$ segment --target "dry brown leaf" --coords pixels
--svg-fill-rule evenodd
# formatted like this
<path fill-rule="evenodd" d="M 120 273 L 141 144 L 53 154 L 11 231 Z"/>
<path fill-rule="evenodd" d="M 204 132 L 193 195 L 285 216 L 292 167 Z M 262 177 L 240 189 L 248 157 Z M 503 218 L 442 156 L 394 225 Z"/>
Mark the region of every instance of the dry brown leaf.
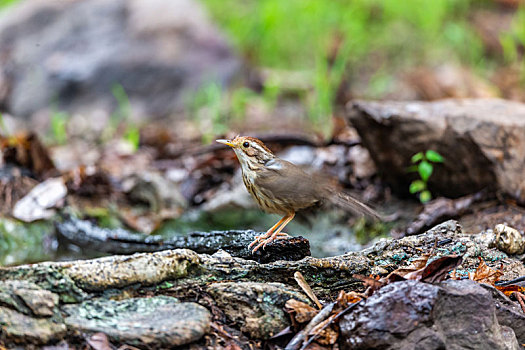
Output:
<path fill-rule="evenodd" d="M 225 346 L 224 349 L 225 350 L 242 350 L 241 348 L 236 342 L 232 341 L 228 341 Z"/>
<path fill-rule="evenodd" d="M 95 350 L 112 350 L 113 348 L 110 343 L 107 337 L 104 333 L 99 332 L 94 334 L 86 340 L 89 345 Z"/>
<path fill-rule="evenodd" d="M 336 342 L 338 337 L 338 333 L 333 327 L 333 325 L 328 325 L 333 322 L 333 320 L 337 314 L 332 314 L 329 318 L 320 323 L 312 329 L 308 334 L 312 336 L 316 336 L 315 342 L 324 345 L 332 345 Z"/>
<path fill-rule="evenodd" d="M 504 293 L 505 295 L 510 296 L 515 292 L 525 293 L 525 287 L 517 285 L 499 286 L 496 285 L 495 288 Z"/>
<path fill-rule="evenodd" d="M 448 256 L 444 256 L 437 259 L 428 264 L 423 270 L 421 281 L 428 283 L 435 283 L 443 281 L 449 273 L 462 263 L 462 257 L 455 255 L 450 255 Z"/>
<path fill-rule="evenodd" d="M 368 287 L 366 292 L 365 294 L 369 296 L 382 287 L 388 283 L 379 279 L 379 277 L 375 278 L 357 274 L 355 274 L 351 277 L 355 278 L 364 282 L 365 287 Z"/>
<path fill-rule="evenodd" d="M 117 349 L 120 350 L 140 350 L 139 348 L 129 345 L 125 344 L 121 346 Z"/>
<path fill-rule="evenodd" d="M 67 194 L 67 189 L 61 176 L 56 178 L 50 178 L 34 187 L 29 193 L 14 204 L 12 215 L 16 218 L 25 222 L 31 222 L 37 220 L 51 218 L 55 213 L 54 207 L 60 206 Z"/>
<path fill-rule="evenodd" d="M 306 281 L 303 275 L 298 271 L 297 270 L 294 274 L 294 278 L 298 284 L 312 301 L 317 305 L 318 309 L 322 309 L 322 305 L 313 291 Z"/>
<path fill-rule="evenodd" d="M 476 281 L 476 282 L 489 284 L 494 286 L 496 281 L 504 274 L 501 270 L 497 270 L 493 269 L 486 265 L 483 259 L 479 257 L 480 262 L 474 273 L 469 273 L 469 279 Z"/>
<path fill-rule="evenodd" d="M 427 264 L 429 259 L 433 253 L 433 249 L 432 252 L 425 254 L 424 254 L 420 257 L 412 261 L 410 265 L 406 268 L 404 269 L 412 269 L 413 271 L 421 269 L 425 267 L 426 267 Z"/>
<path fill-rule="evenodd" d="M 434 260 L 424 267 L 414 271 L 410 271 L 410 269 L 402 268 L 394 271 L 385 279 L 390 283 L 401 280 L 416 280 L 428 283 L 434 283 L 442 281 L 447 277 L 448 273 L 457 267 L 462 261 L 462 256 L 450 255 L 448 256 L 444 256 Z"/>
<path fill-rule="evenodd" d="M 13 164 L 30 170 L 34 175 L 41 179 L 44 179 L 48 177 L 58 175 L 58 172 L 51 158 L 47 149 L 43 144 L 35 133 L 30 133 L 26 134 L 22 134 L 10 137 L 0 137 L 0 147 L 3 153 L 4 162 Z"/>
<path fill-rule="evenodd" d="M 345 308 L 350 304 L 352 304 L 358 302 L 362 300 L 362 296 L 360 294 L 353 291 L 347 292 L 341 290 L 337 298 L 337 302 L 338 304 L 341 308 Z"/>
<path fill-rule="evenodd" d="M 298 323 L 303 323 L 309 321 L 320 311 L 303 302 L 299 301 L 295 299 L 289 299 L 285 304 L 286 308 L 295 314 L 294 317 Z"/>

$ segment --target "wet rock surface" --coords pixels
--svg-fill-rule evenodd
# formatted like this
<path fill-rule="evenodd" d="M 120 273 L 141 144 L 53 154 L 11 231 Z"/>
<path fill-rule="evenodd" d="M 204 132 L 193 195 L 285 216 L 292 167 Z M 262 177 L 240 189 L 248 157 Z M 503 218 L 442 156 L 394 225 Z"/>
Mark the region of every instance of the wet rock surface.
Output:
<path fill-rule="evenodd" d="M 427 284 L 414 281 L 404 281 L 390 284 L 369 298 L 353 312 L 345 317 L 340 324 L 342 335 L 345 339 L 345 349 L 367 349 L 371 348 L 394 349 L 420 348 L 425 349 L 465 348 L 486 349 L 520 349 L 513 331 L 499 324 L 496 315 L 496 311 L 491 294 L 474 281 L 446 281 L 436 285 Z"/>
<path fill-rule="evenodd" d="M 211 284 L 207 290 L 227 316 L 240 325 L 240 330 L 247 333 L 250 337 L 258 339 L 266 339 L 278 333 L 285 328 L 290 325 L 288 318 L 283 309 L 287 300 L 294 299 L 304 302 L 309 303 L 309 300 L 301 293 L 291 289 L 286 285 L 279 283 L 229 282 Z"/>
<path fill-rule="evenodd" d="M 55 225 L 60 239 L 66 243 L 75 245 L 81 248 L 102 252 L 116 254 L 128 254 L 138 252 L 150 252 L 173 249 L 184 248 L 190 249 L 198 253 L 212 254 L 220 250 L 224 250 L 233 256 L 265 263 L 280 260 L 299 260 L 310 255 L 309 241 L 302 237 L 292 237 L 272 242 L 263 250 L 259 250 L 254 254 L 248 246 L 260 233 L 250 230 L 213 231 L 209 232 L 193 232 L 185 236 L 178 235 L 168 239 L 155 235 L 148 235 L 133 233 L 122 228 L 114 229 L 102 228 L 86 220 L 69 218 Z"/>
<path fill-rule="evenodd" d="M 251 340 L 261 342 L 290 325 L 290 319 L 282 307 L 291 298 L 311 304 L 294 279 L 294 273 L 300 272 L 319 299 L 326 303 L 335 299 L 340 291 L 364 291 L 363 283 L 353 275 L 385 275 L 397 268 L 406 266 L 436 245 L 434 258 L 449 255 L 462 255 L 463 261 L 456 271 L 456 276 L 465 276 L 479 265 L 479 256 L 493 269 L 502 268 L 502 280 L 509 280 L 525 274 L 525 267 L 520 260 L 495 248 L 496 233 L 489 231 L 475 235 L 463 233 L 460 225 L 454 221 L 447 221 L 422 234 L 391 240 L 383 239 L 368 249 L 328 258 L 307 257 L 298 261 L 278 261 L 262 263 L 233 256 L 222 249 L 212 255 L 199 254 L 187 248 L 79 261 L 44 263 L 5 268 L 0 268 L 0 309 L 2 341 L 7 344 L 47 343 L 78 338 L 81 333 L 104 332 L 114 342 L 121 344 L 151 344 L 162 347 L 165 341 L 175 345 L 195 341 L 206 334 L 198 343 L 202 345 L 217 334 L 207 328 L 213 313 L 214 322 L 227 326 Z M 380 313 L 372 308 L 358 317 L 344 335 L 346 344 L 364 348 L 368 341 L 395 345 L 400 336 L 399 344 L 414 344 L 419 341 L 430 346 L 448 344 L 455 338 L 458 348 L 461 341 L 478 341 L 482 333 L 491 342 L 499 342 L 512 349 L 518 337 L 521 343 L 524 336 L 523 317 L 519 305 L 495 290 L 482 288 L 464 281 L 434 285 L 419 283 L 416 288 L 410 282 L 389 284 L 365 302 L 375 303 Z M 372 327 L 376 324 L 386 330 L 392 323 L 391 314 L 402 313 L 407 320 L 397 322 L 391 336 Z M 450 336 L 455 331 L 448 325 L 449 313 L 457 309 L 465 311 L 452 315 L 463 323 L 454 337 Z M 177 326 L 178 318 L 191 320 L 193 316 L 198 317 L 191 329 Z M 171 315 L 170 321 L 158 322 L 154 319 L 159 315 Z M 478 323 L 470 330 L 465 314 Z M 134 329 L 139 323 L 145 333 Z M 487 321 L 490 310 L 492 323 Z M 361 338 L 355 340 L 357 330 Z"/>
<path fill-rule="evenodd" d="M 72 112 L 97 113 L 101 110 L 109 115 L 116 105 L 112 90 L 119 83 L 129 97 L 135 111 L 141 115 L 163 116 L 172 113 L 182 102 L 184 92 L 195 88 L 206 79 L 212 79 L 225 85 L 240 67 L 239 61 L 235 58 L 226 41 L 218 32 L 199 3 L 191 0 L 161 1 L 136 0 L 132 1 L 114 1 L 94 0 L 78 2 L 53 2 L 33 0 L 21 2 L 6 11 L 0 19 L 0 55 L 1 59 L 0 82 L 0 102 L 15 116 L 28 116 L 50 107 L 54 100 L 61 109 Z"/>
<path fill-rule="evenodd" d="M 0 324 L 1 328 L 0 341 L 4 341 L 8 343 L 21 344 L 46 344 L 63 338 L 66 334 L 67 329 L 63 322 L 58 318 L 39 318 L 23 314 L 6 307 L 0 306 Z"/>
<path fill-rule="evenodd" d="M 432 193 L 453 197 L 457 197 L 485 189 L 492 190 L 499 190 L 516 199 L 521 203 L 525 203 L 525 182 L 522 175 L 525 169 L 525 104 L 497 99 L 473 99 L 457 100 L 452 99 L 433 102 L 372 102 L 358 101 L 348 105 L 348 119 L 357 130 L 364 145 L 369 151 L 381 174 L 394 189 L 408 190 L 410 182 L 414 179 L 407 175 L 411 157 L 418 151 L 435 150 L 445 157 L 444 163 L 436 166 L 429 182 L 429 187 Z"/>
<path fill-rule="evenodd" d="M 187 344 L 200 339 L 210 329 L 211 313 L 204 307 L 195 303 L 180 303 L 176 298 L 161 296 L 147 298 L 133 298 L 120 301 L 108 300 L 92 300 L 76 305 L 67 306 L 62 309 L 68 315 L 64 320 L 66 325 L 75 333 L 90 332 L 88 333 L 103 332 L 113 341 L 139 345 L 156 346 L 177 346 Z"/>

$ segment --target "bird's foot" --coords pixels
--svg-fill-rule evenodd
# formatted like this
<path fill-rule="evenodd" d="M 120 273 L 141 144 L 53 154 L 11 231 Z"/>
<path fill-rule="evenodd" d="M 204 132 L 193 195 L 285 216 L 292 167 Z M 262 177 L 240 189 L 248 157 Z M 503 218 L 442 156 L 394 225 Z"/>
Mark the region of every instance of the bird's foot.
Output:
<path fill-rule="evenodd" d="M 256 236 L 254 240 L 254 241 L 249 244 L 248 248 L 250 248 L 257 243 L 259 243 L 271 237 L 272 235 L 272 233 L 268 233 L 268 232 L 264 234 L 259 236 Z M 282 238 L 290 236 L 288 234 L 283 232 L 279 232 L 276 237 Z"/>
<path fill-rule="evenodd" d="M 252 254 L 254 253 L 262 246 L 263 250 L 265 249 L 266 245 L 275 240 L 290 237 L 287 233 L 281 232 L 278 233 L 274 235 L 271 235 L 267 236 L 266 234 L 261 236 L 257 236 L 253 242 L 249 245 L 250 249 L 254 244 L 258 243 L 256 247 L 252 250 Z"/>

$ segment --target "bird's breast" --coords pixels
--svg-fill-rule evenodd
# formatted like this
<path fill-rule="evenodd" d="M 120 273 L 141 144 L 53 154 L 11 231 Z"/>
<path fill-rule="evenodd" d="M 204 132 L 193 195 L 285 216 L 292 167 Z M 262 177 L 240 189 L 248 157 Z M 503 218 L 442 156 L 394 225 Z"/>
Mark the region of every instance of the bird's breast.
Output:
<path fill-rule="evenodd" d="M 242 173 L 243 182 L 245 186 L 250 194 L 254 199 L 260 208 L 266 212 L 280 214 L 288 212 L 282 209 L 281 207 L 274 198 L 269 198 L 255 185 L 256 175 L 254 171 L 248 170 L 243 170 Z"/>

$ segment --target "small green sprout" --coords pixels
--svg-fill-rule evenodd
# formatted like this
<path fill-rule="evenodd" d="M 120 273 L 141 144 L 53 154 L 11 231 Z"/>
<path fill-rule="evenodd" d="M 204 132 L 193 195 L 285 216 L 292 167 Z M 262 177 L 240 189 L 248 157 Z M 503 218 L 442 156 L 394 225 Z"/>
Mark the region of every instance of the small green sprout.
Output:
<path fill-rule="evenodd" d="M 409 192 L 413 194 L 419 194 L 419 199 L 421 203 L 426 203 L 433 197 L 428 189 L 428 181 L 434 170 L 434 163 L 444 163 L 444 158 L 437 152 L 432 150 L 428 150 L 425 152 L 419 152 L 413 155 L 411 159 L 412 166 L 407 169 L 411 172 L 417 172 L 420 178 L 411 182 L 409 189 Z"/>
<path fill-rule="evenodd" d="M 67 113 L 58 111 L 53 111 L 51 118 L 50 128 L 52 139 L 56 144 L 61 145 L 66 144 L 68 135 L 67 134 L 67 124 L 69 119 L 69 115 Z"/>

